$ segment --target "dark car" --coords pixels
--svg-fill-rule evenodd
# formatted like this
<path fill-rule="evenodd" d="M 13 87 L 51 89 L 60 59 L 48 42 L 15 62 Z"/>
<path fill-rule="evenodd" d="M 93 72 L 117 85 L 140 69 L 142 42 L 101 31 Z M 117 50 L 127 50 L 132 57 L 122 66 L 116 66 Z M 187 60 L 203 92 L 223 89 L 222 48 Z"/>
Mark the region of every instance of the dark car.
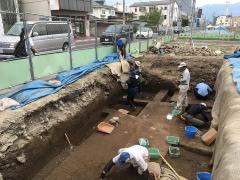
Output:
<path fill-rule="evenodd" d="M 108 28 L 103 32 L 101 37 L 100 38 L 100 42 L 103 44 L 113 44 L 116 42 L 114 41 L 124 37 L 128 39 L 129 40 L 133 40 L 133 30 L 132 26 L 126 25 L 122 25 L 122 24 L 120 25 L 112 25 L 108 26 Z M 115 36 L 116 34 L 116 38 L 115 40 Z"/>

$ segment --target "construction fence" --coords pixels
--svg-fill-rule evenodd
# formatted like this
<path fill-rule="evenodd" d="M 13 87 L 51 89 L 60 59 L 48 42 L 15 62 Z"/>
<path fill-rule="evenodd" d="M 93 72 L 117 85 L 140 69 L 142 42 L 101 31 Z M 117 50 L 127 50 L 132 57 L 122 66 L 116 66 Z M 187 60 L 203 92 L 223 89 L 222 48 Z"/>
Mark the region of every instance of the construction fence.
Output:
<path fill-rule="evenodd" d="M 75 26 L 77 25 L 72 23 L 77 20 L 70 17 L 49 17 L 32 14 L 21 14 L 5 12 L 1 12 L 1 17 L 9 17 L 0 22 L 0 74 L 0 90 L 22 84 L 33 80 L 47 77 L 61 72 L 70 70 L 76 67 L 84 66 L 97 60 L 101 60 L 106 56 L 117 51 L 116 42 L 119 38 L 124 37 L 128 38 L 127 52 L 135 55 L 148 50 L 155 40 L 160 40 L 166 43 L 171 41 L 173 37 L 167 36 L 160 36 L 157 34 L 152 34 L 150 30 L 140 26 L 137 33 L 133 31 L 133 25 L 129 23 L 123 26 L 122 23 L 110 22 L 108 26 L 102 25 L 103 23 L 99 21 L 90 21 L 90 32 L 92 36 L 87 38 L 77 36 L 77 33 L 81 27 Z M 144 37 L 135 37 L 138 32 L 144 35 Z"/>
<path fill-rule="evenodd" d="M 240 39 L 240 37 L 239 28 L 226 28 L 225 30 L 225 27 L 218 27 L 218 29 L 207 29 L 207 27 L 201 27 L 197 28 L 193 28 L 191 33 L 190 31 L 183 33 L 182 32 L 179 36 L 179 38 L 184 39 L 191 37 L 194 39 L 205 40 L 224 40 L 239 41 Z"/>

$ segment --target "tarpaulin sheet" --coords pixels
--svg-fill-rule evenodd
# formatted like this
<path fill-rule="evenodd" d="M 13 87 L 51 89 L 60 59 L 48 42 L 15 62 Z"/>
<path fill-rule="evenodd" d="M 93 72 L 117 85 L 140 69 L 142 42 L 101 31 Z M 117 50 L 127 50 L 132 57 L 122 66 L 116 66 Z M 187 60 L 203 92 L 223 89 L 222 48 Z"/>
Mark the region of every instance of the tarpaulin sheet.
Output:
<path fill-rule="evenodd" d="M 12 107 L 10 108 L 12 109 L 16 109 L 37 100 L 41 98 L 57 92 L 66 86 L 78 80 L 83 76 L 98 69 L 103 67 L 104 65 L 118 61 L 119 58 L 117 53 L 114 53 L 110 55 L 105 57 L 102 61 L 96 61 L 85 66 L 75 68 L 69 71 L 61 73 L 60 74 L 56 76 L 56 80 L 60 81 L 62 85 L 58 85 L 42 80 L 36 80 L 29 83 L 25 85 L 13 92 L 11 92 L 0 97 L 0 99 L 5 98 L 10 98 L 17 101 L 20 105 Z M 131 59 L 131 56 L 128 56 L 127 59 Z"/>
<path fill-rule="evenodd" d="M 226 54 L 224 55 L 224 59 L 235 58 L 240 58 L 240 51 L 234 51 L 234 53 L 230 54 Z"/>

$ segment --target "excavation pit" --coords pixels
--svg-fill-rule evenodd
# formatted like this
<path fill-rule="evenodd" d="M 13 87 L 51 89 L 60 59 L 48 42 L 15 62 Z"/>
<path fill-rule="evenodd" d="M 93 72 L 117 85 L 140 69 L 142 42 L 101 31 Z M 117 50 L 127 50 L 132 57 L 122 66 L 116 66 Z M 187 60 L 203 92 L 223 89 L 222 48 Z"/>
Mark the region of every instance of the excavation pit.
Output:
<path fill-rule="evenodd" d="M 139 137 L 147 137 L 150 141 L 150 145 L 158 147 L 163 154 L 167 154 L 168 147 L 165 142 L 166 136 L 171 135 L 179 136 L 183 139 L 181 147 L 191 151 L 195 151 L 192 156 L 198 157 L 200 153 L 205 154 L 202 159 L 205 164 L 210 160 L 210 156 L 204 156 L 211 154 L 211 149 L 200 147 L 201 151 L 196 151 L 187 146 L 199 146 L 200 142 L 184 140 L 183 131 L 184 124 L 177 119 L 170 122 L 166 122 L 166 116 L 171 110 L 170 103 L 177 95 L 176 86 L 173 82 L 173 78 L 176 74 L 176 69 L 172 68 L 181 61 L 189 61 L 192 59 L 177 58 L 177 59 L 153 57 L 146 56 L 143 62 L 143 71 L 144 83 L 142 91 L 136 98 L 137 111 L 133 111 L 124 104 L 126 92 L 122 90 L 120 85 L 111 76 L 109 71 L 105 68 L 99 71 L 92 73 L 58 93 L 42 99 L 14 112 L 6 112 L 5 116 L 2 116 L 3 120 L 14 122 L 1 132 L 10 133 L 21 130 L 21 126 L 25 125 L 24 132 L 17 134 L 17 140 L 2 154 L 6 155 L 2 160 L 0 164 L 1 171 L 5 179 L 94 179 L 98 179 L 101 171 L 106 162 L 115 155 L 120 148 L 127 147 L 137 143 Z M 106 121 L 115 116 L 119 116 L 121 124 L 109 135 L 103 134 L 96 131 L 97 124 L 104 120 Z M 139 179 L 137 173 L 128 169 L 128 168 L 121 170 L 114 168 L 106 179 Z M 214 66 L 214 70 L 209 73 L 212 86 L 220 63 L 211 62 Z M 196 61 L 191 64 L 193 75 L 193 85 L 197 80 L 196 75 L 201 68 L 194 69 Z M 21 164 L 15 159 L 23 154 L 26 156 L 26 162 Z M 190 92 L 190 103 L 199 103 Z M 131 112 L 126 115 L 118 112 L 118 109 L 125 109 Z M 72 151 L 65 137 L 65 132 L 73 146 Z M 179 164 L 186 162 L 186 156 L 182 162 L 180 156 Z M 207 102 L 212 106 L 214 98 Z M 192 179 L 192 174 L 185 178 Z M 166 63 L 171 60 L 173 63 Z M 184 176 L 184 170 L 181 174 Z"/>

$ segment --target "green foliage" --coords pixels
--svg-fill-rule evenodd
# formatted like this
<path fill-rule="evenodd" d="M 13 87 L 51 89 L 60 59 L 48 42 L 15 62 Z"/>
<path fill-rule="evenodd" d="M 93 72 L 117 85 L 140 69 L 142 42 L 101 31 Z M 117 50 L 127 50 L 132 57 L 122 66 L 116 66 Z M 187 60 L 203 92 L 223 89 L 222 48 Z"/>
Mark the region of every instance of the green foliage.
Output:
<path fill-rule="evenodd" d="M 173 27 L 176 27 L 177 25 L 177 21 L 173 21 Z"/>
<path fill-rule="evenodd" d="M 184 16 L 182 16 L 182 27 L 189 26 L 189 21 L 188 17 Z"/>
<path fill-rule="evenodd" d="M 163 20 L 163 18 L 162 14 L 160 10 L 155 9 L 147 13 L 145 13 L 144 17 L 143 15 L 139 17 L 140 21 L 148 23 L 147 24 L 147 26 L 159 26 L 157 25 L 162 24 Z"/>
<path fill-rule="evenodd" d="M 134 25 L 133 27 L 133 31 L 135 34 L 138 30 L 138 26 Z"/>

